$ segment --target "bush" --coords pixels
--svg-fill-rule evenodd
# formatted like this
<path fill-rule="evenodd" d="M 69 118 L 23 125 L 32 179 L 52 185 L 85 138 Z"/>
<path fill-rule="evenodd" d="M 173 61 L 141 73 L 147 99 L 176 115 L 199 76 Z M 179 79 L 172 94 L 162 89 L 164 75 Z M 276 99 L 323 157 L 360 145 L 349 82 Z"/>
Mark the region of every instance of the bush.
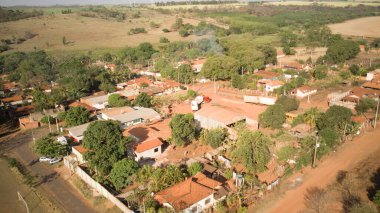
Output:
<path fill-rule="evenodd" d="M 227 132 L 226 129 L 220 128 L 216 129 L 214 129 L 208 130 L 204 129 L 202 132 L 201 136 L 201 140 L 206 144 L 210 145 L 213 149 L 217 148 L 222 145 L 225 140 L 227 136 Z"/>
<path fill-rule="evenodd" d="M 168 38 L 164 37 L 161 37 L 159 41 L 161 43 L 169 43 L 170 42 Z"/>
<path fill-rule="evenodd" d="M 279 150 L 278 149 L 277 156 L 279 161 L 285 161 L 289 159 L 295 155 L 297 151 L 297 149 L 291 146 L 286 146 L 284 147 Z"/>
<path fill-rule="evenodd" d="M 203 166 L 202 164 L 198 162 L 195 162 L 193 163 L 189 166 L 187 170 L 190 176 L 192 176 L 203 170 Z"/>
<path fill-rule="evenodd" d="M 188 90 L 187 92 L 187 96 L 190 98 L 195 98 L 197 96 L 197 92 L 193 90 Z"/>
<path fill-rule="evenodd" d="M 108 105 L 111 107 L 122 107 L 128 105 L 128 100 L 122 97 L 118 94 L 113 94 L 108 97 Z"/>
<path fill-rule="evenodd" d="M 181 30 L 180 28 L 179 35 L 182 37 L 186 37 L 190 35 L 190 33 L 188 32 L 189 31 L 183 28 Z"/>
<path fill-rule="evenodd" d="M 51 116 L 47 115 L 48 116 L 43 116 L 45 117 L 41 118 L 40 122 L 46 124 L 50 123 L 51 124 L 52 122 L 53 124 L 55 119 Z"/>
<path fill-rule="evenodd" d="M 227 169 L 224 174 L 224 175 L 226 179 L 230 179 L 233 178 L 233 173 L 231 169 Z"/>
<path fill-rule="evenodd" d="M 282 105 L 276 104 L 275 105 L 269 106 L 259 117 L 259 125 L 265 128 L 268 127 L 273 128 L 271 129 L 281 128 L 283 123 L 287 120 L 286 119 L 285 111 Z"/>
<path fill-rule="evenodd" d="M 357 76 L 361 74 L 361 72 L 360 67 L 356 64 L 354 64 L 350 66 L 349 69 L 352 74 Z"/>
<path fill-rule="evenodd" d="M 165 33 L 169 33 L 171 31 L 169 30 L 166 28 L 165 27 L 162 31 Z"/>
<path fill-rule="evenodd" d="M 292 97 L 285 96 L 281 96 L 278 100 L 277 98 L 276 104 L 278 104 L 282 105 L 285 111 L 287 112 L 295 110 L 297 110 L 299 106 L 299 102 L 296 98 Z"/>
<path fill-rule="evenodd" d="M 144 29 L 146 28 L 132 28 L 133 29 L 130 29 L 129 33 L 130 35 L 137 34 L 146 33 L 148 32 Z"/>
<path fill-rule="evenodd" d="M 159 28 L 160 26 L 160 25 L 152 21 L 150 23 L 150 27 L 153 28 Z"/>

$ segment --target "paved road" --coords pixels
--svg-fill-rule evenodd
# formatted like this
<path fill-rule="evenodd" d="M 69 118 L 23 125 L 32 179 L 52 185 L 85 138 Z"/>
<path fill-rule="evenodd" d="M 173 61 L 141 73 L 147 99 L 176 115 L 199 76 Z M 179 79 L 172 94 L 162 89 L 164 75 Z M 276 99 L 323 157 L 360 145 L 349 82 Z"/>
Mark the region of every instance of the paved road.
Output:
<path fill-rule="evenodd" d="M 70 212 L 91 213 L 96 211 L 89 206 L 75 189 L 55 172 L 49 165 L 38 162 L 38 157 L 34 155 L 31 149 L 32 143 L 32 133 L 28 132 L 17 136 L 1 143 L 0 146 L 1 152 L 9 152 L 16 156 L 16 157 L 22 164 L 26 165 L 29 171 L 31 171 L 32 175 L 37 175 L 41 181 L 37 186 L 37 188 L 43 191 L 63 212 Z M 35 138 L 41 137 L 46 131 L 46 129 L 39 129 L 34 132 Z"/>
<path fill-rule="evenodd" d="M 347 142 L 340 147 L 336 153 L 333 153 L 321 162 L 319 164 L 317 168 L 313 169 L 307 168 L 304 173 L 302 184 L 294 189 L 289 190 L 278 200 L 266 208 L 260 210 L 257 212 L 274 213 L 281 212 L 294 213 L 299 212 L 305 209 L 304 202 L 304 195 L 307 188 L 316 186 L 320 187 L 324 187 L 334 182 L 336 178 L 338 171 L 344 170 L 348 171 L 363 160 L 380 149 L 380 124 L 376 129 L 366 132 L 361 136 L 356 138 L 352 141 Z M 296 173 L 290 180 L 297 176 Z"/>

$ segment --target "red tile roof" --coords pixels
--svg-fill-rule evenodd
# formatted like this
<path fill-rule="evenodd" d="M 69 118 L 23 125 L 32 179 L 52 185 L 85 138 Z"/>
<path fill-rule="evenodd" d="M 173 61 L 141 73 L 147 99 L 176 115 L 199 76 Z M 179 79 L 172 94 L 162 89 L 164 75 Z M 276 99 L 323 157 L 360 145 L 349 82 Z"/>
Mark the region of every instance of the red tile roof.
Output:
<path fill-rule="evenodd" d="M 178 211 L 183 210 L 187 208 L 205 198 L 209 196 L 215 192 L 215 188 L 223 184 L 207 177 L 202 173 L 198 173 L 184 181 L 170 187 L 155 194 L 154 197 L 158 202 L 162 204 L 165 203 L 169 203 L 174 209 Z"/>
<path fill-rule="evenodd" d="M 22 96 L 14 96 L 10 97 L 1 99 L 2 102 L 7 103 L 16 101 L 20 101 L 23 100 Z"/>
<path fill-rule="evenodd" d="M 264 182 L 268 184 L 270 184 L 277 180 L 278 178 L 282 177 L 284 173 L 284 169 L 280 167 L 274 159 L 270 159 L 272 160 L 267 164 L 267 170 L 263 172 L 257 174 L 258 179 L 262 182 Z"/>
<path fill-rule="evenodd" d="M 259 76 L 263 78 L 268 78 L 270 79 L 279 77 L 280 75 L 279 73 L 275 73 L 275 72 L 260 70 L 262 71 L 258 71 L 258 72 L 254 74 L 257 76 Z"/>
<path fill-rule="evenodd" d="M 317 89 L 306 85 L 304 86 L 298 87 L 297 90 L 301 91 L 303 93 L 309 92 L 313 90 L 315 90 Z"/>
<path fill-rule="evenodd" d="M 88 151 L 89 150 L 85 148 L 81 145 L 77 146 L 72 147 L 78 151 L 78 152 L 82 154 Z"/>
<path fill-rule="evenodd" d="M 68 105 L 71 107 L 82 107 L 86 108 L 89 112 L 93 112 L 96 111 L 96 108 L 95 108 L 84 103 L 78 102 L 74 102 Z"/>
<path fill-rule="evenodd" d="M 141 153 L 148 150 L 161 146 L 163 144 L 161 140 L 159 138 L 155 138 L 155 139 L 148 140 L 141 143 L 136 146 L 135 151 L 137 153 Z"/>
<path fill-rule="evenodd" d="M 133 85 L 135 84 L 139 86 L 144 83 L 149 84 L 147 85 L 151 85 L 153 83 L 149 78 L 145 77 L 142 77 L 138 78 L 131 80 L 127 82 L 126 81 L 127 85 Z"/>

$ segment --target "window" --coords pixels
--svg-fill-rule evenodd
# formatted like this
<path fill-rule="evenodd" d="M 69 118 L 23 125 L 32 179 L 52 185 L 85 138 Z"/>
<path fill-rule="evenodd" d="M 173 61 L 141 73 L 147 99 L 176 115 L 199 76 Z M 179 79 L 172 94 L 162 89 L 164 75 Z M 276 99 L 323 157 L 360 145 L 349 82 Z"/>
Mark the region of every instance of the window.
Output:
<path fill-rule="evenodd" d="M 155 153 L 158 152 L 158 148 L 155 148 L 154 151 Z"/>
<path fill-rule="evenodd" d="M 205 205 L 208 205 L 210 202 L 210 198 L 209 198 L 205 200 Z"/>
<path fill-rule="evenodd" d="M 197 211 L 197 207 L 196 206 L 192 208 L 191 211 L 192 213 L 196 213 Z"/>

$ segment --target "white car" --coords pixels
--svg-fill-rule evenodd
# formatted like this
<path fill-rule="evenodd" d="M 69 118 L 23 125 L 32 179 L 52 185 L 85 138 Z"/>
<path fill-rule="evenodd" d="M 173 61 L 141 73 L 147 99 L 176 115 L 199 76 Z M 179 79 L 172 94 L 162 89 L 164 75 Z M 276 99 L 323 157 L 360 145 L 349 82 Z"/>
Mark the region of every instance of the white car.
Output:
<path fill-rule="evenodd" d="M 53 159 L 48 157 L 43 156 L 39 158 L 40 163 L 41 162 L 45 162 L 50 161 Z"/>
<path fill-rule="evenodd" d="M 57 141 L 62 145 L 67 145 L 68 143 L 67 138 L 65 136 L 61 136 L 57 138 Z"/>
<path fill-rule="evenodd" d="M 59 162 L 63 159 L 61 158 L 54 158 L 49 161 L 49 162 L 51 165 Z"/>

